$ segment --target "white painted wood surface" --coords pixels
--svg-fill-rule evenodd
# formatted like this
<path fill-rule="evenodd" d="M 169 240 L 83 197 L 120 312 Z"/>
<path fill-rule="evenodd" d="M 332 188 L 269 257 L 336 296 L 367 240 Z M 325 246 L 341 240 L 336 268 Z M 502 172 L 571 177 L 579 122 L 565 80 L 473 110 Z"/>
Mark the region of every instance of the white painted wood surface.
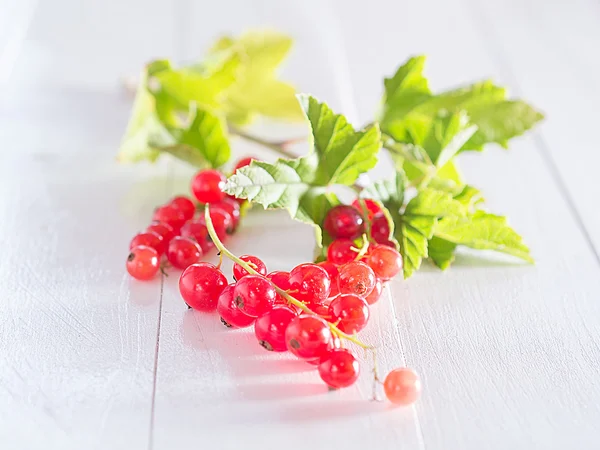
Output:
<path fill-rule="evenodd" d="M 600 447 L 600 265 L 598 259 L 600 214 L 595 206 L 600 190 L 595 174 L 599 162 L 595 129 L 600 118 L 595 107 L 600 90 L 599 29 L 600 5 L 590 0 L 551 3 L 533 0 L 385 2 L 311 1 L 295 2 L 226 0 L 209 4 L 184 0 L 74 1 L 63 0 L 34 2 L 0 1 L 0 73 L 7 74 L 0 84 L 0 234 L 3 246 L 0 272 L 0 449 L 82 449 L 268 448 L 489 449 L 594 449 Z M 408 282 L 394 281 L 391 296 L 378 303 L 364 340 L 382 345 L 379 361 L 382 371 L 406 364 L 419 370 L 424 382 L 424 395 L 414 408 L 396 408 L 368 401 L 372 389 L 367 370 L 356 387 L 329 394 L 312 370 L 285 355 L 264 354 L 247 331 L 227 331 L 214 316 L 187 311 L 177 292 L 175 276 L 145 284 L 130 281 L 122 267 L 128 240 L 148 219 L 155 204 L 185 189 L 189 171 L 175 164 L 121 167 L 113 159 L 131 105 L 119 86 L 119 77 L 135 73 L 146 60 L 162 56 L 191 60 L 220 32 L 235 32 L 256 25 L 270 25 L 291 33 L 298 42 L 285 72 L 302 90 L 315 93 L 358 123 L 369 121 L 378 105 L 382 79 L 410 54 L 427 53 L 433 86 L 441 89 L 472 78 L 493 77 L 545 110 L 548 120 L 533 136 L 517 141 L 509 152 L 491 148 L 486 155 L 462 156 L 466 177 L 484 190 L 491 209 L 508 214 L 531 246 L 538 263 L 532 267 L 465 253 L 447 274 L 426 268 Z M 277 213 L 251 215 L 230 247 L 237 253 L 260 253 L 271 269 L 284 269 L 311 258 L 311 231 Z M 236 152 L 258 151 L 237 142 Z"/>

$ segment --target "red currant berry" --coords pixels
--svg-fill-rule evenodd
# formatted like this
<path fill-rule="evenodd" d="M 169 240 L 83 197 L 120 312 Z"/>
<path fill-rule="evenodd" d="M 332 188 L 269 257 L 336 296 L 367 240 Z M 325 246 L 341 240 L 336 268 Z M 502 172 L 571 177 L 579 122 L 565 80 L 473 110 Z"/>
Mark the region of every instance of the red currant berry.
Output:
<path fill-rule="evenodd" d="M 370 294 L 376 283 L 377 279 L 372 269 L 365 263 L 358 261 L 353 261 L 340 267 L 340 270 L 338 280 L 338 286 L 340 294 L 354 294 L 364 298 Z"/>
<path fill-rule="evenodd" d="M 186 222 L 185 217 L 183 213 L 180 209 L 173 205 L 165 205 L 156 209 L 153 216 L 153 220 L 161 222 L 167 224 L 173 228 L 177 233 Z"/>
<path fill-rule="evenodd" d="M 333 388 L 341 388 L 351 386 L 358 378 L 360 369 L 358 360 L 348 349 L 338 349 L 330 352 L 321 360 L 318 368 L 321 379 L 329 386 Z"/>
<path fill-rule="evenodd" d="M 203 221 L 198 220 L 187 222 L 181 229 L 181 236 L 195 240 L 200 246 L 204 255 L 209 252 L 214 246 L 207 229 L 206 225 Z"/>
<path fill-rule="evenodd" d="M 237 328 L 242 328 L 247 327 L 253 324 L 256 318 L 251 317 L 240 311 L 235 302 L 233 293 L 234 291 L 235 284 L 230 284 L 224 289 L 218 299 L 217 307 L 217 311 L 221 317 L 221 321 L 227 326 Z"/>
<path fill-rule="evenodd" d="M 246 314 L 253 317 L 258 317 L 271 309 L 276 301 L 277 294 L 274 288 L 268 280 L 260 276 L 250 275 L 246 275 L 237 282 L 234 291 L 234 300 L 239 309 Z"/>
<path fill-rule="evenodd" d="M 388 281 L 399 273 L 402 269 L 403 263 L 401 255 L 393 248 L 383 245 L 378 245 L 371 249 L 368 256 L 367 263 L 373 270 L 376 276 L 383 281 Z"/>
<path fill-rule="evenodd" d="M 325 320 L 312 315 L 303 315 L 293 319 L 288 326 L 285 332 L 286 345 L 289 351 L 296 356 L 302 359 L 309 360 L 320 358 L 328 352 L 330 344 L 333 338 L 329 326 Z"/>
<path fill-rule="evenodd" d="M 307 307 L 314 313 L 326 320 L 330 322 L 331 322 L 331 317 L 329 311 L 329 305 L 317 303 L 307 303 L 306 306 Z"/>
<path fill-rule="evenodd" d="M 379 279 L 378 278 L 373 289 L 371 292 L 365 299 L 368 304 L 371 305 L 377 302 L 381 296 L 383 288 L 383 284 L 381 280 Z"/>
<path fill-rule="evenodd" d="M 383 212 L 378 212 L 380 213 L 375 214 L 371 222 L 371 235 L 374 240 L 379 243 L 384 243 L 389 241 L 390 235 L 390 228 L 389 223 L 387 218 Z"/>
<path fill-rule="evenodd" d="M 215 265 L 205 262 L 191 265 L 184 270 L 181 275 L 179 281 L 179 290 L 185 302 L 192 308 L 203 311 L 213 311 L 217 306 L 218 301 L 221 294 L 227 285 L 227 281 L 225 276 Z"/>
<path fill-rule="evenodd" d="M 330 209 L 327 214 L 324 221 L 324 229 L 334 238 L 346 238 L 353 239 L 361 235 L 364 230 L 364 223 L 363 218 L 359 212 L 353 206 L 347 205 L 339 205 Z"/>
<path fill-rule="evenodd" d="M 193 178 L 191 188 L 193 193 L 197 200 L 202 203 L 215 203 L 220 201 L 225 197 L 225 193 L 222 190 L 225 185 L 226 177 L 220 172 L 213 169 L 199 171 Z"/>
<path fill-rule="evenodd" d="M 368 212 L 367 220 L 371 221 L 376 213 L 381 212 L 381 208 L 377 202 L 371 199 L 363 199 Z M 356 209 L 362 213 L 363 209 L 361 205 L 361 201 L 357 198 L 352 204 Z"/>
<path fill-rule="evenodd" d="M 286 291 L 290 290 L 289 276 L 289 272 L 281 271 L 274 271 L 266 275 L 267 279 L 269 279 L 274 285 L 283 290 Z M 287 303 L 285 299 L 279 294 L 277 294 L 277 298 L 276 303 Z"/>
<path fill-rule="evenodd" d="M 172 266 L 178 269 L 184 269 L 193 264 L 199 262 L 202 256 L 202 250 L 199 244 L 191 239 L 177 236 L 177 237 L 173 238 L 169 244 L 166 255 L 168 260 Z"/>
<path fill-rule="evenodd" d="M 170 205 L 172 205 L 179 209 L 183 214 L 186 221 L 191 220 L 194 216 L 196 209 L 194 204 L 188 197 L 182 196 L 177 196 L 170 201 Z"/>
<path fill-rule="evenodd" d="M 258 258 L 254 256 L 250 255 L 243 255 L 239 257 L 243 261 L 247 263 L 258 273 L 263 276 L 267 276 L 267 269 L 265 264 Z M 233 266 L 233 277 L 237 282 L 249 273 L 236 262 Z"/>
<path fill-rule="evenodd" d="M 225 209 L 215 206 L 210 206 L 210 218 L 216 233 L 220 240 L 224 240 L 227 236 L 233 229 L 233 221 L 232 217 Z M 196 220 L 199 222 L 205 224 L 205 218 L 203 214 Z"/>
<path fill-rule="evenodd" d="M 328 261 L 324 261 L 316 264 L 326 270 L 330 278 L 331 284 L 329 298 L 336 296 L 339 292 L 338 288 L 337 283 L 339 272 L 338 266 Z"/>
<path fill-rule="evenodd" d="M 153 232 L 161 236 L 166 247 L 172 238 L 176 236 L 174 229 L 169 225 L 165 223 L 154 221 L 147 227 L 146 231 Z"/>
<path fill-rule="evenodd" d="M 285 331 L 292 320 L 297 317 L 295 311 L 286 306 L 277 306 L 258 317 L 255 323 L 255 334 L 261 346 L 270 351 L 282 352 L 287 350 L 285 336 Z"/>
<path fill-rule="evenodd" d="M 331 351 L 342 348 L 341 347 L 341 342 L 340 338 L 332 334 L 332 340 L 329 345 L 328 347 L 328 351 L 320 358 L 315 359 L 306 361 L 308 363 L 312 365 L 318 366 L 322 360 L 326 359 Z"/>
<path fill-rule="evenodd" d="M 240 206 L 238 202 L 226 196 L 222 201 L 211 205 L 211 212 L 213 208 L 219 208 L 227 212 L 231 217 L 231 222 L 228 232 L 232 232 L 238 227 L 241 215 L 240 210 Z"/>
<path fill-rule="evenodd" d="M 250 165 L 252 161 L 256 160 L 256 158 L 249 156 L 250 157 L 245 157 L 240 159 L 236 164 L 233 172 L 235 173 L 237 170 L 243 167 Z"/>
<path fill-rule="evenodd" d="M 159 255 L 159 256 L 163 254 L 165 250 L 165 244 L 163 238 L 158 234 L 150 231 L 146 231 L 138 234 L 134 237 L 130 243 L 130 249 L 135 247 L 141 245 L 147 246 L 155 249 Z"/>
<path fill-rule="evenodd" d="M 353 334 L 362 330 L 367 324 L 369 317 L 369 308 L 367 302 L 362 298 L 353 294 L 342 294 L 332 300 L 329 307 L 329 311 L 333 322 L 337 324 L 338 328 L 342 331 L 348 334 Z"/>
<path fill-rule="evenodd" d="M 353 261 L 357 257 L 358 253 L 355 249 L 354 251 L 355 246 L 354 242 L 349 239 L 336 239 L 329 245 L 327 255 L 327 260 L 332 263 L 337 265 L 341 265 Z"/>
<path fill-rule="evenodd" d="M 155 276 L 159 269 L 159 255 L 155 249 L 147 246 L 140 245 L 131 249 L 126 264 L 126 269 L 131 276 L 139 280 L 150 280 Z"/>
<path fill-rule="evenodd" d="M 415 402 L 419 396 L 422 388 L 420 380 L 417 374 L 409 368 L 398 368 L 390 372 L 386 377 L 384 383 L 384 390 L 387 398 L 393 403 L 401 405 L 409 405 Z"/>
<path fill-rule="evenodd" d="M 289 281 L 290 285 L 290 291 L 293 292 L 292 296 L 298 300 L 308 303 L 323 303 L 329 296 L 331 285 L 331 281 L 326 270 L 315 264 L 307 263 L 296 266 L 290 273 Z"/>

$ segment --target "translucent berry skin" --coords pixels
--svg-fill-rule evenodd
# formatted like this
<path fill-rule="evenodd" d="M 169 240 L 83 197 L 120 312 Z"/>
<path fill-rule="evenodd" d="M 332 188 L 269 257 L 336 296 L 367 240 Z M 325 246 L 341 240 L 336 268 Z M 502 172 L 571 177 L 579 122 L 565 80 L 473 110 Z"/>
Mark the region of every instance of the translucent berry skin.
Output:
<path fill-rule="evenodd" d="M 355 383 L 358 378 L 360 371 L 359 363 L 355 356 L 347 349 L 337 349 L 328 353 L 328 355 L 321 360 L 318 367 L 320 377 L 327 385 L 333 388 L 342 388 L 347 387 Z"/>
<path fill-rule="evenodd" d="M 191 189 L 194 196 L 200 203 L 213 203 L 220 202 L 225 196 L 225 194 L 222 190 L 226 181 L 226 177 L 220 172 L 213 169 L 199 171 L 192 180 Z"/>
<path fill-rule="evenodd" d="M 330 349 L 329 347 L 333 339 L 330 329 L 326 321 L 320 318 L 310 315 L 303 315 L 293 319 L 288 326 L 285 332 L 286 346 L 291 353 L 300 358 L 306 360 L 312 360 L 323 357 Z"/>
<path fill-rule="evenodd" d="M 348 205 L 339 205 L 330 209 L 327 214 L 324 221 L 324 229 L 334 238 L 346 238 L 353 239 L 361 235 L 364 231 L 364 221 L 359 211 L 352 206 Z"/>
<path fill-rule="evenodd" d="M 377 213 L 381 212 L 381 208 L 374 200 L 368 199 L 363 199 L 365 203 L 367 209 L 368 215 L 367 220 L 371 221 Z M 363 208 L 362 208 L 360 200 L 356 199 L 352 204 L 356 209 L 362 213 Z"/>
<path fill-rule="evenodd" d="M 130 249 L 141 245 L 150 247 L 155 249 L 159 256 L 163 254 L 165 250 L 165 243 L 163 238 L 158 234 L 151 231 L 148 231 L 137 234 L 131 241 L 130 244 Z"/>
<path fill-rule="evenodd" d="M 400 405 L 409 405 L 415 402 L 418 398 L 421 392 L 422 388 L 421 382 L 418 376 L 413 370 L 406 368 L 398 368 L 390 372 L 386 377 L 384 383 L 384 391 L 386 396 L 392 403 Z"/>
<path fill-rule="evenodd" d="M 332 300 L 329 306 L 329 312 L 332 318 L 332 322 L 337 324 L 339 329 L 348 334 L 353 334 L 362 330 L 367 325 L 369 317 L 369 307 L 366 301 L 362 298 L 353 294 L 342 294 Z"/>
<path fill-rule="evenodd" d="M 139 280 L 150 280 L 155 276 L 159 269 L 159 256 L 157 251 L 153 248 L 141 245 L 132 248 L 128 256 L 126 264 L 126 269 L 131 276 Z"/>
<path fill-rule="evenodd" d="M 228 234 L 230 234 L 233 229 L 233 220 L 231 215 L 224 209 L 214 204 L 214 206 L 211 205 L 210 210 L 210 218 L 217 235 L 220 240 L 225 240 Z M 202 214 L 196 221 L 206 225 L 204 214 Z"/>
<path fill-rule="evenodd" d="M 185 223 L 186 221 L 185 217 L 183 213 L 180 209 L 173 205 L 165 205 L 156 209 L 153 216 L 153 220 L 160 222 L 165 223 L 172 227 L 175 232 L 178 232 Z"/>
<path fill-rule="evenodd" d="M 377 279 L 372 269 L 365 263 L 358 261 L 353 261 L 340 267 L 338 279 L 338 289 L 341 294 L 355 294 L 365 299 L 370 294 L 375 286 Z"/>
<path fill-rule="evenodd" d="M 365 299 L 368 304 L 371 305 L 375 303 L 380 299 L 382 292 L 383 288 L 383 284 L 381 280 L 377 279 L 374 287 L 372 291 Z"/>
<path fill-rule="evenodd" d="M 256 160 L 256 158 L 249 156 L 250 157 L 245 157 L 240 159 L 236 164 L 234 168 L 234 173 L 239 169 L 246 166 L 250 165 L 252 161 Z"/>
<path fill-rule="evenodd" d="M 253 317 L 258 317 L 271 309 L 276 301 L 277 294 L 274 288 L 268 280 L 260 276 L 250 275 L 246 275 L 236 283 L 234 291 L 234 300 L 239 309 L 246 314 Z"/>
<path fill-rule="evenodd" d="M 222 291 L 218 299 L 217 306 L 217 310 L 223 322 L 228 326 L 236 328 L 244 328 L 254 324 L 255 318 L 251 317 L 240 311 L 235 302 L 233 293 L 234 291 L 235 284 L 230 284 Z"/>
<path fill-rule="evenodd" d="M 211 205 L 211 212 L 213 207 L 222 209 L 228 213 L 231 217 L 231 223 L 228 232 L 232 232 L 238 227 L 241 215 L 240 214 L 240 206 L 238 202 L 226 196 L 222 201 Z"/>
<path fill-rule="evenodd" d="M 289 277 L 289 272 L 281 271 L 273 271 L 265 276 L 274 284 L 279 288 L 287 292 L 290 288 Z M 277 298 L 276 303 L 286 303 L 286 301 L 281 295 L 277 294 Z"/>
<path fill-rule="evenodd" d="M 378 245 L 370 251 L 366 262 L 373 270 L 376 276 L 383 281 L 387 281 L 393 278 L 402 270 L 403 264 L 402 258 L 398 251 L 385 245 Z"/>
<path fill-rule="evenodd" d="M 320 358 L 308 360 L 306 362 L 312 365 L 318 366 L 322 360 L 326 359 L 332 350 L 339 349 L 341 348 L 341 339 L 338 337 L 332 334 L 332 340 L 329 345 L 328 347 L 328 351 Z"/>
<path fill-rule="evenodd" d="M 169 262 L 172 266 L 178 269 L 185 269 L 191 265 L 199 262 L 202 256 L 202 249 L 198 243 L 191 239 L 178 236 L 173 238 L 169 244 L 166 255 Z"/>
<path fill-rule="evenodd" d="M 285 335 L 285 331 L 292 320 L 297 317 L 295 312 L 290 308 L 286 306 L 275 306 L 269 311 L 263 314 L 256 319 L 254 330 L 255 330 L 255 335 L 258 340 L 260 345 L 268 351 L 283 352 L 287 350 Z"/>
<path fill-rule="evenodd" d="M 336 239 L 328 246 L 327 260 L 332 263 L 337 265 L 341 265 L 349 262 L 354 260 L 358 254 L 355 250 L 351 249 L 355 247 L 355 245 L 353 241 L 349 239 Z"/>
<path fill-rule="evenodd" d="M 261 275 L 266 276 L 267 274 L 267 270 L 266 266 L 263 261 L 255 256 L 249 255 L 241 255 L 240 259 L 246 262 L 256 271 Z M 234 279 L 238 281 L 248 274 L 250 274 L 243 268 L 238 264 L 236 262 L 233 266 L 233 275 Z"/>
<path fill-rule="evenodd" d="M 170 241 L 176 234 L 173 228 L 169 225 L 165 223 L 154 221 L 147 227 L 146 231 L 153 232 L 159 235 L 163 238 L 164 245 L 166 251 L 166 247 Z"/>
<path fill-rule="evenodd" d="M 331 281 L 326 270 L 315 264 L 307 263 L 296 266 L 290 273 L 289 282 L 293 297 L 301 301 L 308 303 L 323 303 L 329 296 L 331 285 Z"/>
<path fill-rule="evenodd" d="M 317 265 L 321 267 L 326 270 L 330 278 L 331 283 L 329 296 L 330 298 L 335 296 L 339 293 L 337 280 L 339 275 L 339 270 L 338 266 L 331 262 L 327 261 L 323 261 L 317 264 Z"/>
<path fill-rule="evenodd" d="M 195 213 L 196 209 L 194 204 L 188 197 L 182 196 L 178 196 L 173 198 L 169 203 L 174 206 L 180 210 L 183 214 L 186 221 L 192 219 Z"/>
<path fill-rule="evenodd" d="M 204 255 L 207 253 L 215 246 L 211 239 L 204 221 L 197 220 L 187 222 L 181 229 L 181 236 L 195 240 L 200 246 Z"/>
<path fill-rule="evenodd" d="M 371 222 L 371 235 L 373 239 L 377 242 L 382 244 L 388 242 L 390 237 L 390 227 L 387 219 L 383 212 L 378 212 L 380 213 L 375 214 Z"/>
<path fill-rule="evenodd" d="M 195 309 L 202 311 L 213 311 L 216 309 L 219 297 L 227 285 L 227 281 L 225 276 L 215 265 L 205 262 L 191 265 L 182 272 L 179 281 L 179 289 L 182 296 L 187 305 Z"/>

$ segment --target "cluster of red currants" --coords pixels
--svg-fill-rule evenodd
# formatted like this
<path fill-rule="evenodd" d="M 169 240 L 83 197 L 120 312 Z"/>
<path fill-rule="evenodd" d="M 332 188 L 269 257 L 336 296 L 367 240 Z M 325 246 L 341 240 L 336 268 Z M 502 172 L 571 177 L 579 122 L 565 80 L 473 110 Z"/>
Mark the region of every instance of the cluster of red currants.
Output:
<path fill-rule="evenodd" d="M 211 204 L 210 217 L 219 239 L 223 240 L 237 229 L 240 221 L 240 208 L 243 201 L 229 196 L 221 191 L 227 178 L 223 173 L 212 169 L 199 171 L 192 180 L 191 187 L 193 195 L 199 204 L 195 204 L 189 197 L 177 196 L 166 204 L 158 207 L 154 212 L 151 224 L 142 232 L 136 235 L 130 243 L 130 252 L 127 259 L 126 268 L 131 276 L 140 280 L 151 280 L 160 269 L 160 261 L 163 255 L 171 266 L 182 270 L 201 260 L 202 256 L 213 248 L 214 244 L 209 235 L 202 209 L 204 205 Z M 253 158 L 242 158 L 234 169 L 249 165 Z"/>

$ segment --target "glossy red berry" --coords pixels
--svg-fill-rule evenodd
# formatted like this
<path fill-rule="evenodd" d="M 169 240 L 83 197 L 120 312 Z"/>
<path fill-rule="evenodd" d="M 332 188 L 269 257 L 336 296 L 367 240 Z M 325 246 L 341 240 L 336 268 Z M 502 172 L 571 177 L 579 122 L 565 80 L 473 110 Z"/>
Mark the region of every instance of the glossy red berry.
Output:
<path fill-rule="evenodd" d="M 371 292 L 365 299 L 368 304 L 371 305 L 375 303 L 380 299 L 382 292 L 383 288 L 383 284 L 381 280 L 379 279 L 378 278 L 373 289 Z"/>
<path fill-rule="evenodd" d="M 216 233 L 220 240 L 224 240 L 227 236 L 233 229 L 233 220 L 231 215 L 224 209 L 220 207 L 211 205 L 210 210 L 210 218 Z M 205 217 L 203 213 L 197 220 L 199 222 L 205 224 Z"/>
<path fill-rule="evenodd" d="M 369 251 L 369 254 L 366 262 L 373 270 L 376 276 L 383 281 L 389 280 L 397 275 L 402 270 L 403 264 L 402 258 L 398 251 L 385 245 L 378 245 Z"/>
<path fill-rule="evenodd" d="M 390 226 L 387 218 L 383 212 L 378 212 L 380 213 L 375 214 L 371 222 L 371 235 L 374 240 L 379 243 L 384 243 L 389 242 L 390 234 Z"/>
<path fill-rule="evenodd" d="M 153 220 L 167 224 L 173 228 L 175 232 L 178 232 L 185 223 L 186 221 L 185 217 L 183 213 L 180 209 L 173 205 L 164 205 L 156 209 L 153 216 Z"/>
<path fill-rule="evenodd" d="M 126 269 L 131 276 L 139 280 L 148 280 L 153 278 L 159 270 L 159 255 L 155 249 L 147 246 L 140 245 L 131 249 L 126 262 Z"/>
<path fill-rule="evenodd" d="M 355 356 L 348 349 L 337 349 L 328 353 L 328 355 L 321 360 L 318 368 L 321 379 L 329 386 L 333 388 L 343 388 L 352 385 L 358 378 L 360 370 L 359 363 Z"/>
<path fill-rule="evenodd" d="M 393 403 L 400 405 L 409 405 L 415 402 L 418 398 L 422 388 L 420 380 L 417 374 L 409 368 L 399 368 L 390 372 L 386 377 L 384 383 L 384 390 L 387 398 Z"/>
<path fill-rule="evenodd" d="M 289 282 L 292 296 L 298 300 L 308 303 L 323 303 L 329 296 L 331 285 L 331 281 L 326 270 L 315 264 L 307 263 L 296 266 L 290 273 Z"/>
<path fill-rule="evenodd" d="M 169 262 L 172 266 L 178 269 L 184 269 L 191 265 L 199 262 L 202 256 L 202 249 L 198 243 L 191 239 L 177 236 L 178 237 L 173 238 L 169 244 L 166 255 Z"/>
<path fill-rule="evenodd" d="M 256 160 L 256 158 L 249 156 L 250 157 L 245 157 L 240 159 L 236 164 L 234 168 L 234 173 L 239 169 L 246 166 L 250 165 L 252 161 Z"/>
<path fill-rule="evenodd" d="M 317 264 L 317 265 L 321 267 L 326 270 L 330 278 L 331 283 L 330 286 L 330 291 L 329 296 L 330 298 L 336 296 L 339 292 L 338 287 L 338 283 L 339 269 L 337 265 L 331 262 L 327 261 L 323 261 Z"/>
<path fill-rule="evenodd" d="M 292 320 L 297 317 L 295 311 L 286 306 L 275 306 L 275 307 L 258 317 L 255 323 L 255 334 L 261 346 L 270 351 L 282 352 L 287 350 L 285 336 L 285 331 Z"/>
<path fill-rule="evenodd" d="M 371 293 L 376 283 L 377 279 L 372 269 L 365 263 L 358 261 L 353 261 L 340 267 L 338 279 L 338 286 L 340 294 L 354 294 L 359 296 L 365 298 Z"/>
<path fill-rule="evenodd" d="M 196 209 L 194 204 L 188 197 L 182 196 L 178 196 L 173 198 L 170 202 L 170 204 L 178 208 L 182 212 L 184 216 L 186 221 L 191 220 L 194 216 Z"/>
<path fill-rule="evenodd" d="M 238 202 L 226 196 L 222 201 L 211 205 L 211 212 L 213 207 L 215 208 L 219 208 L 230 214 L 231 220 L 230 226 L 228 232 L 232 232 L 238 227 L 241 216 L 240 210 L 240 206 Z"/>
<path fill-rule="evenodd" d="M 364 202 L 367 209 L 367 213 L 368 215 L 367 220 L 371 221 L 376 214 L 381 212 L 381 208 L 378 203 L 371 199 L 363 199 Z M 356 199 L 352 204 L 362 215 L 363 209 L 360 200 Z"/>
<path fill-rule="evenodd" d="M 355 244 L 352 240 L 348 239 L 336 239 L 329 245 L 327 255 L 327 260 L 332 263 L 337 265 L 341 265 L 353 261 L 357 257 L 358 253 L 354 248 L 356 248 Z"/>
<path fill-rule="evenodd" d="M 219 170 L 210 169 L 198 172 L 193 179 L 192 182 L 191 188 L 194 195 L 197 200 L 202 203 L 215 203 L 220 201 L 225 197 L 225 193 L 222 190 L 225 185 L 226 177 Z"/>
<path fill-rule="evenodd" d="M 337 323 L 338 328 L 342 331 L 348 334 L 353 334 L 362 330 L 367 324 L 369 317 L 369 307 L 366 301 L 362 298 L 353 294 L 342 294 L 332 300 L 329 306 L 329 310 L 333 323 Z"/>
<path fill-rule="evenodd" d="M 234 291 L 234 300 L 239 309 L 246 314 L 253 317 L 258 317 L 271 309 L 276 301 L 277 294 L 274 288 L 268 280 L 260 276 L 250 275 L 246 275 L 237 282 Z"/>
<path fill-rule="evenodd" d="M 165 250 L 165 243 L 162 237 L 158 234 L 151 231 L 147 231 L 138 234 L 134 237 L 130 243 L 130 249 L 142 245 L 150 247 L 155 249 L 159 255 L 159 256 L 163 254 Z"/>
<path fill-rule="evenodd" d="M 273 271 L 265 276 L 275 285 L 282 290 L 287 291 L 290 289 L 289 276 L 289 272 L 281 271 Z M 276 303 L 287 303 L 285 299 L 281 295 L 277 294 L 277 298 Z"/>
<path fill-rule="evenodd" d="M 179 280 L 179 290 L 185 302 L 192 308 L 203 311 L 213 311 L 217 306 L 218 301 L 221 294 L 227 285 L 227 280 L 223 273 L 214 265 L 206 262 L 202 262 L 188 266 L 182 273 Z"/>
<path fill-rule="evenodd" d="M 147 227 L 146 231 L 153 232 L 161 236 L 163 240 L 166 250 L 166 247 L 172 238 L 176 236 L 174 229 L 169 225 L 165 223 L 154 221 Z"/>
<path fill-rule="evenodd" d="M 302 359 L 308 360 L 312 360 L 323 357 L 329 350 L 330 344 L 333 338 L 329 326 L 325 320 L 311 315 L 303 315 L 293 319 L 288 326 L 285 333 L 286 344 L 289 351 L 296 356 Z"/>
<path fill-rule="evenodd" d="M 331 340 L 327 351 L 322 357 L 310 360 L 305 361 L 312 365 L 318 366 L 322 360 L 326 359 L 332 350 L 339 349 L 341 348 L 341 339 L 338 337 L 332 334 L 332 340 Z"/>
<path fill-rule="evenodd" d="M 202 250 L 203 254 L 208 253 L 214 246 L 207 229 L 206 225 L 203 220 L 188 221 L 181 229 L 181 236 L 195 240 L 200 246 Z"/>
<path fill-rule="evenodd" d="M 263 261 L 255 256 L 249 255 L 243 255 L 239 257 L 243 261 L 247 263 L 257 272 L 261 275 L 266 276 L 267 274 L 267 270 L 266 266 Z M 248 274 L 248 272 L 238 264 L 234 262 L 233 269 L 233 275 L 234 279 L 238 281 Z"/>
<path fill-rule="evenodd" d="M 337 205 L 329 210 L 324 221 L 324 229 L 334 238 L 346 238 L 353 239 L 361 235 L 364 231 L 364 220 L 360 213 L 353 206 L 347 205 Z"/>
<path fill-rule="evenodd" d="M 240 328 L 248 327 L 254 323 L 255 318 L 247 315 L 240 310 L 236 305 L 233 293 L 234 292 L 235 284 L 230 284 L 223 290 L 218 299 L 217 306 L 217 311 L 221 318 L 222 323 L 229 327 Z"/>

